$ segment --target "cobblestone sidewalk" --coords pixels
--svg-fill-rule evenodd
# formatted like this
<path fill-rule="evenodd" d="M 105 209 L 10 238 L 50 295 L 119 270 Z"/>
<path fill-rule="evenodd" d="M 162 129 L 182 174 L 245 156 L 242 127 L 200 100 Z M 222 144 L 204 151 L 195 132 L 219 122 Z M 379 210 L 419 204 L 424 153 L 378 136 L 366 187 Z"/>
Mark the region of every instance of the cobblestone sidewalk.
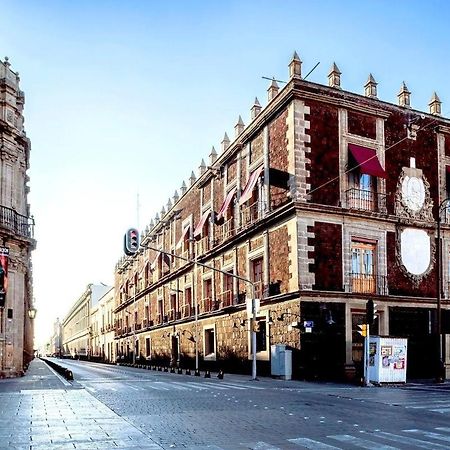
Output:
<path fill-rule="evenodd" d="M 14 381 L 8 380 L 1 380 L 0 403 L 0 449 L 43 450 L 70 449 L 119 449 L 123 450 L 134 449 L 156 450 L 161 448 L 143 432 L 115 413 L 83 389 L 74 389 L 70 386 L 65 386 L 54 373 L 50 378 L 45 366 L 42 370 L 42 361 L 33 361 L 28 376 L 42 372 L 47 384 L 53 386 L 59 383 L 62 388 L 33 389 L 33 382 L 25 377 Z M 35 385 L 41 385 L 42 380 L 38 378 L 34 380 Z M 10 388 L 5 391 L 5 384 Z M 28 388 L 19 390 L 20 386 Z"/>

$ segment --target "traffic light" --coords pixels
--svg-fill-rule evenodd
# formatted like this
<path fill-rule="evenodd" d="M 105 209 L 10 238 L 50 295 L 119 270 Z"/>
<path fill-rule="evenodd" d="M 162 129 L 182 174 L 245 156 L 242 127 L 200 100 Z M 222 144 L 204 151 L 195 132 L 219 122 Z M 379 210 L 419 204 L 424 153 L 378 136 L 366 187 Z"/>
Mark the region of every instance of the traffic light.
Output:
<path fill-rule="evenodd" d="M 367 329 L 368 325 L 366 324 L 361 324 L 357 326 L 361 329 L 357 331 L 361 336 L 366 337 L 367 335 Z"/>
<path fill-rule="evenodd" d="M 366 304 L 366 323 L 370 325 L 373 325 L 376 315 L 377 310 L 376 309 L 377 304 L 374 304 L 373 300 L 369 299 Z"/>
<path fill-rule="evenodd" d="M 129 228 L 125 234 L 124 239 L 124 251 L 126 255 L 130 256 L 135 254 L 139 249 L 139 234 L 138 230 L 134 228 Z"/>

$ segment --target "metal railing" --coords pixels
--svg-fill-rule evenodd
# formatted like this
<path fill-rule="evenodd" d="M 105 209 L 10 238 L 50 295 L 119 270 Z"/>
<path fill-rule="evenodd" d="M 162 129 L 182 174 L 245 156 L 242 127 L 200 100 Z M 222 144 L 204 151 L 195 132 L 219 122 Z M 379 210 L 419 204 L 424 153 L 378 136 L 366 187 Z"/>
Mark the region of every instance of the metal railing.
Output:
<path fill-rule="evenodd" d="M 251 225 L 256 222 L 262 218 L 262 210 L 260 202 L 256 202 L 247 207 L 242 209 L 240 213 L 241 217 L 241 228 L 245 228 Z"/>
<path fill-rule="evenodd" d="M 215 241 L 219 244 L 228 240 L 235 235 L 236 230 L 235 227 L 235 218 L 231 218 L 219 226 L 218 227 Z"/>
<path fill-rule="evenodd" d="M 215 311 L 219 309 L 219 302 L 210 298 L 206 298 L 202 300 L 201 308 L 202 312 L 208 312 Z"/>
<path fill-rule="evenodd" d="M 198 241 L 196 243 L 196 254 L 199 255 L 203 254 L 210 250 L 210 241 L 209 236 L 205 236 Z"/>
<path fill-rule="evenodd" d="M 34 238 L 34 228 L 35 222 L 33 217 L 29 217 L 22 215 L 18 213 L 14 210 L 10 208 L 4 206 L 0 206 L 0 224 L 1 226 L 10 230 L 16 234 L 26 237 L 30 238 Z"/>
<path fill-rule="evenodd" d="M 369 190 L 364 190 L 353 188 L 346 190 L 346 204 L 349 209 L 363 210 L 384 213 L 386 213 L 386 194 L 379 193 Z"/>
<path fill-rule="evenodd" d="M 388 277 L 376 274 L 349 273 L 350 283 L 350 292 L 357 293 L 363 293 L 383 295 L 387 295 L 388 291 L 387 278 Z"/>

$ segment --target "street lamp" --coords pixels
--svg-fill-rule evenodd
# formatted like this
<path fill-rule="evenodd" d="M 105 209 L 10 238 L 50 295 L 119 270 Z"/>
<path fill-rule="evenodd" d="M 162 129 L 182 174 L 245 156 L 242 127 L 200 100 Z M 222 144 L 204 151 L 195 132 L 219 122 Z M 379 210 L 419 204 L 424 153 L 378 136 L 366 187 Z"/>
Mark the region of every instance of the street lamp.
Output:
<path fill-rule="evenodd" d="M 443 353 L 442 336 L 441 298 L 442 278 L 442 270 L 441 225 L 441 213 L 445 210 L 445 222 L 446 222 L 450 199 L 446 197 L 439 205 L 437 217 L 437 241 L 436 256 L 437 266 L 436 289 L 437 311 L 437 329 L 438 351 L 439 358 L 437 366 L 436 379 L 437 382 L 442 382 L 445 376 L 444 371 Z"/>
<path fill-rule="evenodd" d="M 28 317 L 32 320 L 34 320 L 36 316 L 37 310 L 32 305 L 28 310 Z"/>

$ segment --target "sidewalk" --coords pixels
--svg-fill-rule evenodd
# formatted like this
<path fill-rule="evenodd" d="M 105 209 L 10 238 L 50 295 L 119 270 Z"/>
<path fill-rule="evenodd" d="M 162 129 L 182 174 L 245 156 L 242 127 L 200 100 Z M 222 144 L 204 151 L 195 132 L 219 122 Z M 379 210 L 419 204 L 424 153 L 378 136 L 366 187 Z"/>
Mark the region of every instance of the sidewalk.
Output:
<path fill-rule="evenodd" d="M 24 378 L 0 380 L 0 449 L 39 450 L 74 449 L 135 449 L 157 450 L 161 448 L 144 433 L 119 416 L 83 389 L 78 389 L 59 377 L 42 360 L 34 359 Z"/>

